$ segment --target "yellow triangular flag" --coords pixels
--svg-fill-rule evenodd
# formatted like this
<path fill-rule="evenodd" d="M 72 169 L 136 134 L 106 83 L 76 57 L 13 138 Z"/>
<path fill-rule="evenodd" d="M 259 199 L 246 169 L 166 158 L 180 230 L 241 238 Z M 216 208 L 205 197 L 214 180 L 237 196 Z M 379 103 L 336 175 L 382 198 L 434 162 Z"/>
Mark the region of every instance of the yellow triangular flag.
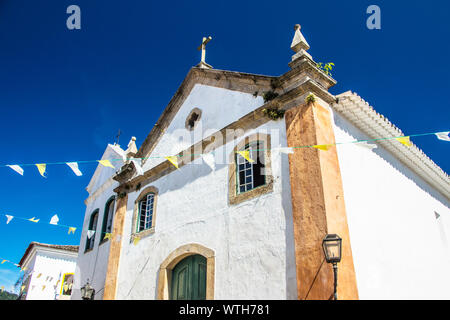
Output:
<path fill-rule="evenodd" d="M 42 273 L 39 273 L 36 278 L 37 278 L 41 277 Z"/>
<path fill-rule="evenodd" d="M 33 222 L 37 223 L 40 219 L 37 219 L 34 217 L 27 220 Z"/>
<path fill-rule="evenodd" d="M 73 235 L 76 229 L 75 227 L 69 227 L 68 234 L 73 233 Z"/>
<path fill-rule="evenodd" d="M 110 161 L 106 159 L 107 160 L 98 160 L 99 163 L 106 167 L 110 167 L 115 169 L 115 168 L 111 163 Z"/>
<path fill-rule="evenodd" d="M 1 286 L 0 290 L 1 288 L 1 292 L 3 292 L 4 288 L 4 286 Z"/>
<path fill-rule="evenodd" d="M 25 288 L 25 285 L 21 286 L 21 290 L 22 292 Z"/>
<path fill-rule="evenodd" d="M 45 177 L 44 172 L 45 174 L 46 168 L 46 164 L 36 164 L 36 165 L 38 169 L 40 174 L 44 177 Z"/>
<path fill-rule="evenodd" d="M 311 147 L 325 151 L 328 151 L 330 147 L 330 145 L 314 145 Z"/>
<path fill-rule="evenodd" d="M 140 241 L 140 237 L 136 236 L 135 238 L 134 236 L 133 243 L 134 245 L 138 245 L 136 244 Z"/>
<path fill-rule="evenodd" d="M 44 285 L 43 284 L 42 291 L 44 290 L 46 286 Z"/>
<path fill-rule="evenodd" d="M 178 169 L 178 157 L 176 156 L 169 156 L 164 158 L 166 159 L 170 162 Z"/>
<path fill-rule="evenodd" d="M 244 150 L 246 151 L 237 151 L 238 155 L 239 154 L 247 160 L 248 162 L 253 163 L 254 161 L 254 160 L 250 158 L 250 151 L 248 150 Z"/>
<path fill-rule="evenodd" d="M 105 233 L 104 239 L 111 239 L 112 234 L 110 233 Z"/>
<path fill-rule="evenodd" d="M 1 264 L 2 264 L 7 261 L 9 260 L 2 260 Z"/>
<path fill-rule="evenodd" d="M 395 138 L 395 139 L 404 145 L 408 147 L 412 146 L 413 145 L 411 141 L 410 142 L 410 137 L 408 136 L 404 137 Z"/>

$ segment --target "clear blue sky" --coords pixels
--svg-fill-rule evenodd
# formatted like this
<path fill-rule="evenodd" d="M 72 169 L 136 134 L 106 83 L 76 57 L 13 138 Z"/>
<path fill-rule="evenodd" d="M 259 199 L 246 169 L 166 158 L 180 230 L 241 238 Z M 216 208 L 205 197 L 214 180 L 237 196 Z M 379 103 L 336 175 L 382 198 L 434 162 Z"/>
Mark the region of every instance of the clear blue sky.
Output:
<path fill-rule="evenodd" d="M 348 90 L 356 92 L 407 134 L 413 134 L 449 130 L 450 27 L 448 21 L 449 1 L 282 1 L 179 1 L 23 0 L 0 0 L 0 122 L 1 152 L 0 165 L 22 163 L 37 163 L 99 159 L 108 143 L 113 143 L 118 129 L 123 131 L 119 144 L 125 147 L 131 136 L 136 136 L 139 147 L 191 67 L 199 63 L 200 55 L 197 48 L 203 36 L 213 36 L 207 50 L 207 61 L 213 68 L 268 75 L 280 75 L 289 70 L 288 63 L 293 53 L 289 48 L 294 33 L 293 26 L 298 22 L 311 48 L 309 52 L 317 62 L 335 62 L 333 76 L 339 83 L 329 90 L 335 95 Z M 0 213 L 26 218 L 37 217 L 46 223 L 56 213 L 62 224 L 78 227 L 75 235 L 68 235 L 67 230 L 44 223 L 33 223 L 16 219 L 6 226 L 5 216 L 0 216 L 0 258 L 18 262 L 31 241 L 58 244 L 79 244 L 81 228 L 85 211 L 86 188 L 96 164 L 81 164 L 80 168 L 84 175 L 77 178 L 66 165 L 47 166 L 48 179 L 42 178 L 35 167 L 24 167 L 25 173 L 23 177 L 6 167 L 0 168 Z M 449 144 L 427 135 L 412 140 L 443 169 L 449 173 Z M 71 3 L 81 7 L 81 30 L 67 30 L 66 25 L 66 9 Z M 371 3 L 381 7 L 381 30 L 367 30 L 366 25 L 366 9 Z M 0 284 L 8 289 L 18 278 L 17 268 L 6 263 L 0 266 Z"/>

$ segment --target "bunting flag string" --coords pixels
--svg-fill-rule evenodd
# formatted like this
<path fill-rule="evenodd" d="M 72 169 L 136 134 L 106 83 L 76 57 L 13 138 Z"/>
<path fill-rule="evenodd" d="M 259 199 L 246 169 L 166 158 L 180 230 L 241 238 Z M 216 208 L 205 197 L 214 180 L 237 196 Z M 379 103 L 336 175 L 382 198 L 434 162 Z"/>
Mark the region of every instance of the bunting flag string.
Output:
<path fill-rule="evenodd" d="M 98 160 L 99 163 L 106 167 L 110 167 L 115 169 L 115 168 L 108 159 L 104 160 Z"/>
<path fill-rule="evenodd" d="M 165 157 L 168 161 L 174 165 L 177 169 L 179 168 L 178 161 L 178 160 L 177 156 L 168 156 L 166 157 Z"/>
<path fill-rule="evenodd" d="M 69 228 L 69 230 L 68 234 L 73 233 L 73 235 L 76 229 L 75 227 L 59 224 L 58 223 L 59 219 L 57 215 L 54 215 L 48 224 L 49 224 L 65 228 Z M 5 215 L 7 219 L 6 223 L 9 224 L 10 221 L 14 218 L 15 218 L 32 222 L 37 223 L 41 220 L 36 218 L 37 217 L 27 218 L 19 217 L 5 214 Z"/>
<path fill-rule="evenodd" d="M 362 140 L 358 140 L 346 142 L 340 142 L 332 144 L 293 146 L 277 148 L 273 148 L 273 150 L 278 150 L 279 152 L 288 154 L 293 153 L 293 150 L 299 148 L 313 148 L 328 152 L 331 146 L 337 145 L 357 143 L 364 147 L 370 148 L 372 149 L 377 147 L 373 144 L 368 144 L 368 142 L 375 142 L 377 141 L 394 139 L 406 146 L 410 147 L 413 145 L 409 138 L 414 137 L 430 135 L 435 135 L 439 140 L 446 141 L 450 141 L 449 135 L 450 131 L 442 131 L 440 132 L 426 133 L 409 135 L 409 136 L 390 137 Z M 105 167 L 115 168 L 111 162 L 112 161 L 122 161 L 126 160 L 122 158 L 120 159 L 107 159 L 82 161 L 62 162 L 27 164 L 16 164 L 0 165 L 0 167 L 8 167 L 23 176 L 25 170 L 21 167 L 33 165 L 37 167 L 41 176 L 46 177 L 46 169 L 47 165 L 65 164 L 71 168 L 75 175 L 82 176 L 82 174 L 78 166 L 81 163 L 91 163 L 95 162 L 99 163 Z M 143 172 L 142 168 L 136 160 L 141 160 L 153 158 L 165 158 L 178 169 L 179 167 L 178 156 L 160 156 L 156 155 L 142 158 L 127 158 L 127 160 L 131 160 L 135 165 L 139 173 Z M 250 156 L 249 150 L 235 151 L 248 161 L 251 162 L 255 161 Z M 203 153 L 201 154 L 189 154 L 192 155 L 201 155 L 205 161 L 207 153 Z M 206 163 L 211 166 L 211 160 L 209 159 Z M 257 149 L 260 150 L 270 150 L 268 149 Z"/>
<path fill-rule="evenodd" d="M 325 151 L 328 151 L 332 145 L 314 145 L 311 147 Z"/>
<path fill-rule="evenodd" d="M 252 163 L 254 162 L 254 160 L 250 158 L 250 152 L 249 150 L 246 150 L 242 151 L 237 151 L 236 153 L 240 154 L 241 156 L 249 162 Z"/>
<path fill-rule="evenodd" d="M 51 219 L 49 223 L 49 224 L 56 225 L 58 224 L 59 220 L 58 216 L 56 215 L 54 215 Z"/>
<path fill-rule="evenodd" d="M 412 142 L 410 140 L 409 136 L 405 136 L 407 137 L 400 137 L 395 139 L 404 145 L 408 147 L 412 146 Z"/>
<path fill-rule="evenodd" d="M 435 134 L 439 140 L 448 141 L 450 141 L 450 139 L 449 135 L 450 131 L 445 132 L 435 133 Z"/>
<path fill-rule="evenodd" d="M 4 215 L 8 218 L 7 219 L 6 223 L 9 224 L 9 223 L 14 217 L 10 215 Z"/>
<path fill-rule="evenodd" d="M 45 178 L 46 164 L 36 164 L 37 167 L 39 172 L 41 175 L 42 176 Z"/>
<path fill-rule="evenodd" d="M 24 172 L 24 171 L 20 166 L 16 165 L 6 165 L 18 173 L 23 176 Z"/>
<path fill-rule="evenodd" d="M 76 162 L 69 162 L 67 163 L 66 163 L 72 170 L 75 174 L 75 175 L 80 176 L 82 176 L 82 174 L 78 167 L 78 163 Z"/>

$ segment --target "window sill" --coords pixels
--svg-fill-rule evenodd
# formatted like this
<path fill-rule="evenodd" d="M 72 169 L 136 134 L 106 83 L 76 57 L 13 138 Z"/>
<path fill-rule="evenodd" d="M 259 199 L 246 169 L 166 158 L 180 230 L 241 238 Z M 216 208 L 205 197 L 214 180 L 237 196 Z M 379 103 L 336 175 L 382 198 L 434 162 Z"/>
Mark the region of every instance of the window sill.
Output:
<path fill-rule="evenodd" d="M 99 244 L 99 246 L 107 242 L 108 242 L 109 239 L 107 237 L 106 239 L 102 239 Z"/>
<path fill-rule="evenodd" d="M 88 253 L 89 252 L 93 251 L 93 248 L 88 248 L 90 249 L 85 249 L 84 254 Z"/>
<path fill-rule="evenodd" d="M 139 232 L 133 233 L 131 235 L 130 239 L 130 243 L 134 241 L 135 238 L 139 238 L 140 240 L 151 235 L 155 233 L 155 228 L 154 226 L 149 229 L 144 230 Z"/>
<path fill-rule="evenodd" d="M 229 205 L 235 205 L 243 202 L 260 196 L 264 194 L 269 193 L 273 191 L 273 181 L 272 177 L 269 177 L 269 183 L 266 184 L 245 192 L 237 194 L 235 190 L 235 193 L 230 195 L 229 200 Z"/>

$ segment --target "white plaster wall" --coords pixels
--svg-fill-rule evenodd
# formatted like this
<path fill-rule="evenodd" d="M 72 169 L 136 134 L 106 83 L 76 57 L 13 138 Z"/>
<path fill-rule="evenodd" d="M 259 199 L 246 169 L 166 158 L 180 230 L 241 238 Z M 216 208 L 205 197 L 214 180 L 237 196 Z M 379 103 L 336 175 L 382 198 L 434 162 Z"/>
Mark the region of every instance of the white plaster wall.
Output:
<path fill-rule="evenodd" d="M 81 300 L 80 287 L 84 286 L 89 278 L 90 285 L 95 289 L 94 300 L 101 300 L 103 296 L 104 287 L 106 276 L 109 253 L 110 241 L 116 241 L 115 236 L 100 245 L 100 240 L 105 212 L 105 206 L 107 201 L 115 194 L 113 190 L 120 184 L 116 181 L 110 178 L 117 172 L 123 164 L 122 160 L 111 162 L 116 169 L 105 167 L 99 164 L 98 171 L 94 174 L 93 181 L 89 183 L 92 187 L 90 197 L 87 202 L 80 242 L 74 286 L 71 298 L 73 300 Z M 88 230 L 91 214 L 97 209 L 99 209 L 99 214 L 93 250 L 85 251 Z M 120 156 L 108 145 L 102 159 L 118 159 Z"/>
<path fill-rule="evenodd" d="M 87 206 L 83 225 L 77 262 L 77 271 L 75 277 L 76 281 L 72 295 L 72 300 L 80 300 L 81 298 L 80 287 L 84 286 L 89 278 L 90 285 L 95 289 L 95 300 L 101 300 L 103 297 L 103 293 L 106 276 L 108 259 L 109 255 L 110 239 L 100 244 L 101 233 L 105 211 L 105 205 L 111 196 L 115 195 L 113 189 L 117 187 L 119 183 L 115 182 Z M 91 214 L 97 209 L 99 209 L 99 214 L 93 249 L 85 252 L 87 233 Z M 112 241 L 114 241 L 115 237 L 112 237 Z"/>
<path fill-rule="evenodd" d="M 149 169 L 164 161 L 164 156 L 169 156 L 174 155 L 183 150 L 200 141 L 204 138 L 219 130 L 259 107 L 264 103 L 261 96 L 255 97 L 251 94 L 209 86 L 196 84 L 182 105 L 150 156 L 155 158 L 148 159 L 143 166 L 144 171 Z M 188 115 L 195 108 L 199 108 L 202 112 L 200 123 L 191 131 L 185 130 L 185 122 Z"/>
<path fill-rule="evenodd" d="M 450 215 L 449 202 L 391 154 L 379 146 L 372 151 L 356 144 L 338 145 L 338 155 L 342 176 L 350 236 L 360 299 L 450 299 L 450 276 L 449 269 L 450 256 L 448 239 L 450 239 Z M 370 139 L 335 112 L 334 117 L 334 126 L 336 142 L 341 142 L 365 139 Z M 436 220 L 435 211 L 440 215 L 440 220 Z"/>
<path fill-rule="evenodd" d="M 228 164 L 217 164 L 215 170 L 211 170 L 206 164 L 189 164 L 150 184 L 159 190 L 155 215 L 155 233 L 140 240 L 137 245 L 130 243 L 133 209 L 135 201 L 139 193 L 135 192 L 129 194 L 119 270 L 117 299 L 156 299 L 158 270 L 161 264 L 172 251 L 185 244 L 198 243 L 213 250 L 215 254 L 215 299 L 297 299 L 296 284 L 288 158 L 286 154 L 272 153 L 272 167 L 274 179 L 273 192 L 261 196 L 233 206 L 228 206 Z M 285 122 L 281 120 L 276 122 L 271 121 L 246 135 L 256 132 L 273 133 L 271 142 L 273 147 L 286 146 Z M 235 142 L 230 142 L 227 150 L 232 150 Z M 280 139 L 274 137 L 276 132 L 280 132 Z M 142 185 L 141 190 L 147 186 Z"/>
<path fill-rule="evenodd" d="M 74 273 L 76 266 L 76 257 L 73 257 L 54 253 L 44 252 L 39 252 L 39 250 L 34 259 L 33 273 L 27 293 L 26 300 L 55 300 L 60 293 L 62 282 L 62 278 L 65 273 Z M 57 283 L 58 280 L 60 280 L 56 288 L 54 287 Z M 42 274 L 39 278 L 37 277 L 40 273 Z M 45 289 L 42 288 L 45 284 Z"/>

